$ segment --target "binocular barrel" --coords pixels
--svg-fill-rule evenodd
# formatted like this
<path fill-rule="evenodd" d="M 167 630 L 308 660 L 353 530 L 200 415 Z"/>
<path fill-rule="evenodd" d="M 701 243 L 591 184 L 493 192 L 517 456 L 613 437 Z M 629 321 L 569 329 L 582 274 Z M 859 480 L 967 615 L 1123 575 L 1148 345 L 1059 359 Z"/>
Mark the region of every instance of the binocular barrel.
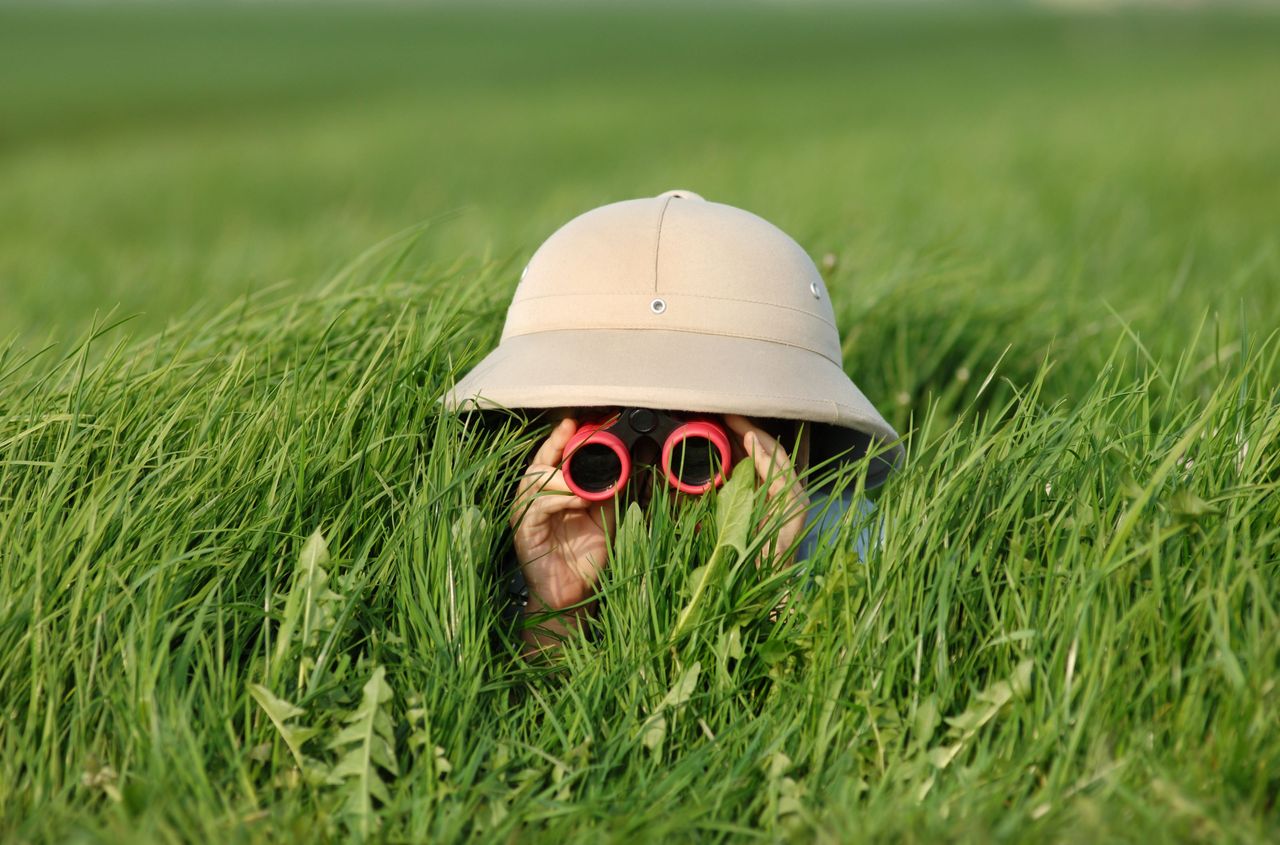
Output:
<path fill-rule="evenodd" d="M 730 440 L 724 428 L 716 422 L 699 419 L 683 421 L 667 418 L 666 424 L 653 412 L 636 408 L 605 424 L 583 424 L 566 446 L 562 469 L 566 483 L 576 495 L 590 501 L 603 501 L 618 495 L 629 480 L 634 461 L 632 450 L 646 439 L 658 449 L 659 464 L 668 483 L 677 490 L 686 494 L 699 495 L 723 483 L 731 462 Z"/>

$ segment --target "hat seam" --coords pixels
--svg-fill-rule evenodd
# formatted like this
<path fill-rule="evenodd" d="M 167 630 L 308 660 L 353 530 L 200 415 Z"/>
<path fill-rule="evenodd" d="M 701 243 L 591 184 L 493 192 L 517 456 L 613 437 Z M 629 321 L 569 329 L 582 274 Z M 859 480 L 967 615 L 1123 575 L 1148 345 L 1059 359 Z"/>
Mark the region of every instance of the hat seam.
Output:
<path fill-rule="evenodd" d="M 683 298 L 750 304 L 778 308 L 814 318 L 826 325 L 838 330 L 838 326 L 833 322 L 820 315 L 804 309 L 772 302 L 734 297 L 722 297 L 688 293 L 670 292 L 666 296 L 677 296 Z M 513 300 L 512 305 L 535 300 L 583 296 L 600 297 L 634 297 L 644 295 L 633 292 L 593 292 L 584 292 L 543 294 L 521 297 L 517 300 Z"/>
<path fill-rule="evenodd" d="M 622 326 L 609 326 L 597 328 L 576 327 L 572 328 L 550 328 L 504 334 L 503 339 L 511 337 L 529 336 L 545 334 L 614 331 L 626 331 L 649 332 L 658 331 L 685 334 L 734 338 L 764 342 L 801 350 L 818 356 L 844 371 L 843 364 L 818 350 L 777 339 L 750 334 L 735 333 L 707 330 L 693 330 L 667 326 L 660 327 Z"/>
<path fill-rule="evenodd" d="M 658 275 L 662 233 L 662 229 L 666 211 L 674 197 L 668 196 L 663 204 L 659 214 L 655 239 L 653 285 L 653 293 L 659 293 Z"/>

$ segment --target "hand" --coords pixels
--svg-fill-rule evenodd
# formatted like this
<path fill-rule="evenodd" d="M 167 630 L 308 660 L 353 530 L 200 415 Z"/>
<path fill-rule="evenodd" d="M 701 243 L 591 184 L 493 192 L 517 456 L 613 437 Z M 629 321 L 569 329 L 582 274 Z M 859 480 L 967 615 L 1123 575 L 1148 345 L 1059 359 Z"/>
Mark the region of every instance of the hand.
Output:
<path fill-rule="evenodd" d="M 803 531 L 810 502 L 802 483 L 797 476 L 791 458 L 774 437 L 745 417 L 737 415 L 725 415 L 725 422 L 741 440 L 741 455 L 735 445 L 735 457 L 751 457 L 759 481 L 766 487 L 770 505 L 770 516 L 779 515 L 782 521 L 775 544 L 766 548 L 767 560 L 776 566 L 782 566 L 793 552 L 796 539 Z"/>
<path fill-rule="evenodd" d="M 511 516 L 515 549 L 530 595 L 527 611 L 560 610 L 579 604 L 591 596 L 607 559 L 607 548 L 616 524 L 616 508 L 613 500 L 597 503 L 582 499 L 570 491 L 559 468 L 564 456 L 564 449 L 577 429 L 576 421 L 567 417 L 559 423 L 539 449 L 521 481 Z"/>

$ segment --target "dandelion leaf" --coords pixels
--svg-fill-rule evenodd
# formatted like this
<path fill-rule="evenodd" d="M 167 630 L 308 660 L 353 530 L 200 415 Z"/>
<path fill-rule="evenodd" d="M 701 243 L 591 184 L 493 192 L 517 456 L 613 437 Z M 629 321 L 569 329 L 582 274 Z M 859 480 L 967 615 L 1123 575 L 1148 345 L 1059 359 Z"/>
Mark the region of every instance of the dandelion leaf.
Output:
<path fill-rule="evenodd" d="M 1219 514 L 1219 510 L 1202 498 L 1192 490 L 1184 488 L 1179 490 L 1170 497 L 1167 508 L 1177 517 L 1183 520 L 1192 522 L 1197 521 L 1206 516 Z"/>
<path fill-rule="evenodd" d="M 668 725 L 666 713 L 679 711 L 691 697 L 696 688 L 701 669 L 701 663 L 696 661 L 682 672 L 680 676 L 646 720 L 641 729 L 642 744 L 656 756 L 661 753 L 662 744 L 666 736 Z"/>
<path fill-rule="evenodd" d="M 460 516 L 450 527 L 451 538 L 455 548 L 466 549 L 477 539 L 482 537 L 488 526 L 487 521 L 478 507 L 471 505 L 466 508 Z"/>
<path fill-rule="evenodd" d="M 360 705 L 344 719 L 344 728 L 329 742 L 329 748 L 342 751 L 340 758 L 330 771 L 328 779 L 329 784 L 342 786 L 345 798 L 343 806 L 346 814 L 354 818 L 356 830 L 363 836 L 368 836 L 374 824 L 373 798 L 385 804 L 389 797 L 382 772 L 399 775 L 394 752 L 394 730 L 387 708 L 392 698 L 392 691 L 385 679 L 385 668 L 377 666 L 363 688 Z"/>
<path fill-rule="evenodd" d="M 682 672 L 681 676 L 668 692 L 660 704 L 659 709 L 678 708 L 685 704 L 691 697 L 696 687 L 701 668 L 700 662 L 696 661 Z"/>
<path fill-rule="evenodd" d="M 257 684 L 250 684 L 248 688 L 250 694 L 266 714 L 289 749 L 300 771 L 306 775 L 315 764 L 305 756 L 302 749 L 306 742 L 313 738 L 319 733 L 318 729 L 290 724 L 293 719 L 305 715 L 305 711 L 287 701 L 276 696 L 264 686 Z"/>
<path fill-rule="evenodd" d="M 725 547 L 735 549 L 740 555 L 746 553 L 753 509 L 755 472 L 750 459 L 743 459 L 733 470 L 728 481 L 723 486 L 716 501 L 717 554 Z"/>
<path fill-rule="evenodd" d="M 931 694 L 922 701 L 917 709 L 915 716 L 915 736 L 919 746 L 926 746 L 931 740 L 940 721 L 936 695 Z"/>
<path fill-rule="evenodd" d="M 754 499 L 754 471 L 748 458 L 737 465 L 720 491 L 716 501 L 716 515 L 717 535 L 716 545 L 707 564 L 694 570 L 689 579 L 689 601 L 682 610 L 673 629 L 672 640 L 678 640 L 688 633 L 696 622 L 709 585 L 716 583 L 725 567 L 735 552 L 740 556 L 746 554 Z"/>
<path fill-rule="evenodd" d="M 295 569 L 289 594 L 286 599 L 282 622 L 278 631 L 271 676 L 278 676 L 280 668 L 291 654 L 297 657 L 300 674 L 305 670 L 305 654 L 318 648 L 322 635 L 332 629 L 341 597 L 329 588 L 329 575 L 325 568 L 330 559 L 327 541 L 318 528 L 304 544 Z"/>
<path fill-rule="evenodd" d="M 643 745 L 656 755 L 660 753 L 662 744 L 665 738 L 667 730 L 667 721 L 663 713 L 659 712 L 650 716 L 645 722 L 641 732 Z"/>
<path fill-rule="evenodd" d="M 1031 660 L 1022 660 L 1007 678 L 996 681 L 974 695 L 974 700 L 964 712 L 954 717 L 945 719 L 950 728 L 949 734 L 952 744 L 932 749 L 927 755 L 930 762 L 937 768 L 944 768 L 978 732 L 984 726 L 994 719 L 1011 700 L 1024 697 L 1029 693 L 1033 664 Z"/>

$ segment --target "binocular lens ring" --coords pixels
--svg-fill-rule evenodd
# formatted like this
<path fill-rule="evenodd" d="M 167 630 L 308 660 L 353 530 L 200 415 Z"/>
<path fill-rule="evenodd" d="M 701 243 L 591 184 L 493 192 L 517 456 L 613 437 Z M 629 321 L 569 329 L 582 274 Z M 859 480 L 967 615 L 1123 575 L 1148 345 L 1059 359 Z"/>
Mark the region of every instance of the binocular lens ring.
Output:
<path fill-rule="evenodd" d="M 681 492 L 693 495 L 699 495 L 723 483 L 726 469 L 731 463 L 730 444 L 724 431 L 720 426 L 704 421 L 694 421 L 680 426 L 666 440 L 662 454 L 662 468 L 669 484 Z M 682 478 L 683 466 L 673 464 L 681 464 L 686 454 L 682 451 L 678 457 L 675 451 L 687 441 L 706 440 L 710 447 L 707 469 L 701 476 L 690 479 Z"/>
<path fill-rule="evenodd" d="M 565 448 L 566 457 L 562 465 L 562 471 L 566 484 L 574 494 L 589 501 L 603 501 L 613 498 L 629 479 L 632 466 L 630 452 L 617 436 L 593 426 L 583 426 Z"/>

